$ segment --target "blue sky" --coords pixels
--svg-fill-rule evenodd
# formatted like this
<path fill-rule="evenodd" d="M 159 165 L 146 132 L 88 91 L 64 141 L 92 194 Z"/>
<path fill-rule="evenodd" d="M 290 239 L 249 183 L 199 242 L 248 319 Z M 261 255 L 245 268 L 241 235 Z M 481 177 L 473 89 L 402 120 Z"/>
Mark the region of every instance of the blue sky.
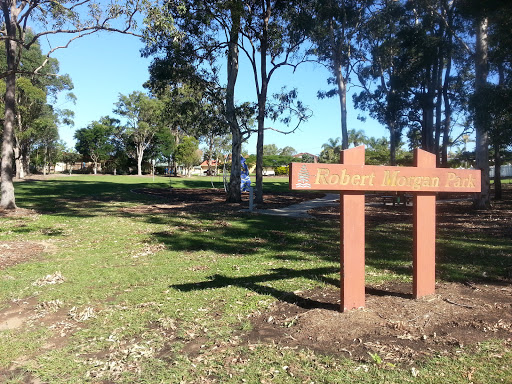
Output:
<path fill-rule="evenodd" d="M 67 49 L 58 50 L 53 56 L 59 60 L 61 74 L 68 73 L 74 82 L 73 92 L 77 97 L 76 105 L 59 100 L 56 105 L 60 108 L 69 108 L 75 112 L 75 127 L 61 127 L 60 132 L 61 139 L 67 142 L 69 146 L 73 146 L 73 136 L 75 129 L 85 127 L 92 121 L 106 115 L 113 115 L 112 111 L 119 94 L 128 94 L 137 90 L 143 90 L 142 84 L 148 79 L 148 67 L 150 59 L 141 58 L 140 50 L 143 46 L 139 39 L 132 36 L 110 33 L 100 33 L 74 41 Z M 338 98 L 318 100 L 316 95 L 319 89 L 327 90 L 326 80 L 329 75 L 324 67 L 313 64 L 304 64 L 293 74 L 290 68 L 281 68 L 276 71 L 270 82 L 269 95 L 280 90 L 283 85 L 298 89 L 299 97 L 313 112 L 313 117 L 301 126 L 300 130 L 293 134 L 285 135 L 270 131 L 265 132 L 265 144 L 275 144 L 280 148 L 291 146 L 299 152 L 320 153 L 321 147 L 328 139 L 341 136 L 339 104 Z M 247 62 L 241 60 L 236 96 L 238 101 L 255 101 L 254 81 Z M 354 111 L 349 96 L 349 129 L 363 129 L 367 135 L 379 137 L 387 136 L 387 131 L 377 123 L 368 118 L 366 122 L 358 121 L 356 117 L 361 111 Z M 255 134 L 244 147 L 250 153 L 255 153 L 256 139 Z M 285 130 L 287 128 L 268 120 L 266 125 Z"/>

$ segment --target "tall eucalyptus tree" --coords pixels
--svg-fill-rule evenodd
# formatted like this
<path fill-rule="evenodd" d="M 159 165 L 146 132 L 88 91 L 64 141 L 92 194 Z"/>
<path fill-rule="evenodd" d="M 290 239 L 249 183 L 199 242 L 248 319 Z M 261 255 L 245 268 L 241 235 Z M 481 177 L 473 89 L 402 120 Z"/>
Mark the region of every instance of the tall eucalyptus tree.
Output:
<path fill-rule="evenodd" d="M 328 84 L 332 84 L 336 87 L 328 91 L 318 93 L 319 98 L 338 96 L 340 107 L 340 117 L 342 148 L 347 149 L 349 145 L 349 138 L 347 122 L 347 86 L 353 73 L 355 63 L 362 60 L 363 53 L 358 44 L 358 37 L 361 33 L 364 19 L 369 16 L 369 7 L 375 0 L 316 0 L 311 10 L 311 27 L 309 31 L 310 37 L 314 44 L 312 51 L 316 58 L 329 69 L 333 77 L 328 79 Z"/>
<path fill-rule="evenodd" d="M 185 0 L 180 3 L 168 2 L 152 8 L 148 13 L 147 26 L 145 33 L 146 48 L 143 53 L 146 57 L 155 56 L 150 69 L 151 77 L 150 82 L 152 90 L 159 83 L 165 87 L 173 87 L 181 83 L 196 85 L 212 95 L 220 95 L 219 89 L 225 89 L 223 100 L 219 100 L 224 110 L 224 115 L 230 130 L 232 139 L 232 158 L 230 179 L 227 198 L 228 202 L 241 202 L 240 186 L 241 156 L 242 142 L 247 139 L 251 132 L 239 117 L 240 109 L 235 102 L 235 86 L 238 78 L 239 62 L 239 48 L 238 44 L 243 7 L 243 3 L 239 1 L 205 0 Z M 219 68 L 223 63 L 226 69 L 226 83 L 222 82 Z"/>
<path fill-rule="evenodd" d="M 371 15 L 365 20 L 358 37 L 367 56 L 366 60 L 358 63 L 356 71 L 362 91 L 353 95 L 355 107 L 368 111 L 370 115 L 382 124 L 389 130 L 390 140 L 390 165 L 396 165 L 396 151 L 401 137 L 402 131 L 408 122 L 407 118 L 409 105 L 410 89 L 407 77 L 403 75 L 405 67 L 401 56 L 402 44 L 400 37 L 400 25 L 404 18 L 404 5 L 400 2 L 389 0 L 382 0 L 371 8 Z"/>
<path fill-rule="evenodd" d="M 278 68 L 287 67 L 295 68 L 306 59 L 303 53 L 301 56 L 301 49 L 307 38 L 305 22 L 305 11 L 310 3 L 306 1 L 297 1 L 293 2 L 274 0 L 245 0 L 241 22 L 241 30 L 239 42 L 240 49 L 245 53 L 251 64 L 257 99 L 257 135 L 256 188 L 255 199 L 256 203 L 263 203 L 263 150 L 264 144 L 265 118 L 270 117 L 274 120 L 287 109 L 300 123 L 308 118 L 307 109 L 299 102 L 294 103 L 297 96 L 296 91 L 284 92 L 275 95 L 276 100 L 281 103 L 274 108 L 269 108 L 268 98 L 269 82 Z M 285 117 L 282 121 L 289 122 L 292 117 Z"/>
<path fill-rule="evenodd" d="M 6 87 L 4 100 L 5 104 L 5 111 L 2 146 L 2 156 L 0 168 L 1 174 L 1 187 L 0 208 L 9 209 L 16 209 L 13 179 L 14 130 L 16 115 L 16 75 L 22 73 L 26 74 L 25 70 L 20 64 L 22 57 L 39 39 L 58 34 L 68 37 L 68 41 L 60 46 L 52 47 L 46 55 L 49 60 L 51 54 L 57 50 L 67 47 L 73 40 L 104 30 L 133 34 L 132 28 L 136 27 L 135 14 L 139 11 L 142 0 L 126 0 L 121 3 L 114 0 L 108 4 L 102 4 L 98 1 L 92 0 L 77 1 L 73 0 L 57 0 L 53 1 L 39 0 L 1 0 L 0 5 L 0 39 L 5 43 L 6 68 L 0 75 L 5 81 Z M 48 61 L 46 61 L 35 69 L 30 71 L 29 75 L 38 74 Z M 32 35 L 27 34 L 31 29 L 36 32 Z"/>

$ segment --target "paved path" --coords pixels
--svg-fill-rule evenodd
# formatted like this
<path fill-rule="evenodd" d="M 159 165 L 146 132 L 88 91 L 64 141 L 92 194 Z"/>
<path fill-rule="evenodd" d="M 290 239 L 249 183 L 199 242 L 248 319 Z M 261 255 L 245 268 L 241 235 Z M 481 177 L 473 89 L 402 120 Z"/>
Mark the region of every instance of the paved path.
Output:
<path fill-rule="evenodd" d="M 339 205 L 340 194 L 334 194 L 327 194 L 323 197 L 306 201 L 281 208 L 273 209 L 255 209 L 254 212 L 255 213 L 286 217 L 303 218 L 313 218 L 315 217 L 307 213 L 309 210 L 321 207 Z M 437 200 L 437 204 L 441 203 L 463 201 L 468 200 L 466 197 L 465 199 Z M 368 203 L 367 201 L 366 205 L 379 206 L 383 206 L 383 203 L 379 202 Z M 390 202 L 386 205 L 392 205 Z"/>
<path fill-rule="evenodd" d="M 324 197 L 306 201 L 296 204 L 291 205 L 287 207 L 274 209 L 257 209 L 253 212 L 258 213 L 279 216 L 301 218 L 312 218 L 313 216 L 309 215 L 308 212 L 310 210 L 316 208 L 328 206 L 334 206 L 339 204 L 340 194 L 327 194 Z"/>

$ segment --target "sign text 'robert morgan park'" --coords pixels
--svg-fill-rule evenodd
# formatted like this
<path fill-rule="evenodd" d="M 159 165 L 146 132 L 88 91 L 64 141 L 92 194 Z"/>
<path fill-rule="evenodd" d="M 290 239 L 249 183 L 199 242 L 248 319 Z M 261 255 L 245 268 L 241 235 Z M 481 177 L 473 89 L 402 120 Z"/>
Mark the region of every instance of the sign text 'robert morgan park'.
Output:
<path fill-rule="evenodd" d="M 425 168 L 360 165 L 334 164 L 291 163 L 290 168 L 290 188 L 296 190 L 310 190 L 381 191 L 427 192 L 481 192 L 480 171 L 461 169 Z"/>

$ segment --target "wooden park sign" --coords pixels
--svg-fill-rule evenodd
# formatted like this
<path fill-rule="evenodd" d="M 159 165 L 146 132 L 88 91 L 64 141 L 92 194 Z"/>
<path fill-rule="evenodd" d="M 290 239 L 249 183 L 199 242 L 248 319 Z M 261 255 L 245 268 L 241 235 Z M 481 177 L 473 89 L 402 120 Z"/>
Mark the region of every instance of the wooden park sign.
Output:
<path fill-rule="evenodd" d="M 341 287 L 341 311 L 365 307 L 365 191 L 391 191 L 413 193 L 413 296 L 417 298 L 435 293 L 435 213 L 437 192 L 453 192 L 476 193 L 481 191 L 480 171 L 440 168 L 436 168 L 436 156 L 430 153 L 419 149 L 414 150 L 414 167 L 373 166 L 364 164 L 365 158 L 364 146 L 341 151 L 341 164 L 290 163 L 290 190 L 325 190 L 340 191 L 341 265 L 340 283 Z"/>

